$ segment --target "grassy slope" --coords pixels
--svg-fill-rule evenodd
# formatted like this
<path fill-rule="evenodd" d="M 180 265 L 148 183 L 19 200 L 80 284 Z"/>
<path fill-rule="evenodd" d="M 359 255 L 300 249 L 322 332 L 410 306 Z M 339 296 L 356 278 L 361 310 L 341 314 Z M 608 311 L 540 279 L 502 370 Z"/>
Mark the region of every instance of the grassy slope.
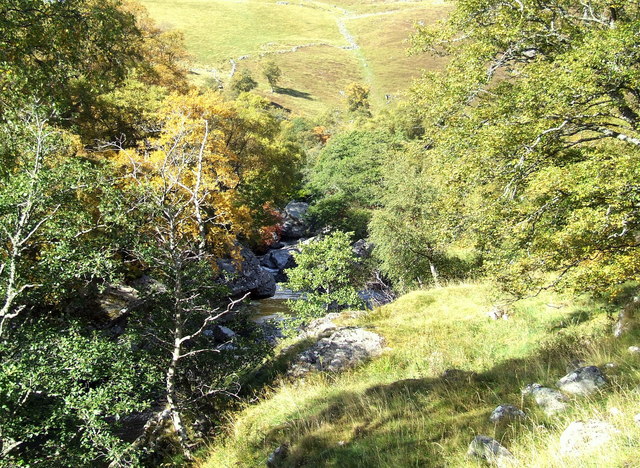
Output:
<path fill-rule="evenodd" d="M 384 94 L 395 94 L 408 88 L 412 79 L 419 75 L 421 69 L 433 69 L 441 66 L 442 62 L 425 55 L 408 58 L 406 54 L 406 40 L 412 32 L 415 20 L 430 23 L 442 17 L 447 11 L 440 0 L 413 2 L 362 1 L 342 0 L 323 2 L 311 0 L 290 0 L 284 5 L 273 0 L 141 0 L 154 18 L 163 26 L 180 29 L 184 32 L 187 46 L 195 58 L 197 74 L 196 81 L 204 82 L 206 78 L 214 75 L 224 80 L 230 75 L 230 59 L 246 58 L 238 62 L 238 69 L 249 68 L 261 83 L 258 92 L 299 114 L 312 115 L 330 108 L 344 106 L 344 98 L 340 92 L 351 82 L 365 82 L 371 85 L 375 105 L 382 105 Z M 270 93 L 260 71 L 261 63 L 267 58 L 275 58 L 283 71 L 282 87 L 286 90 L 277 94 Z M 338 20 L 342 20 L 360 47 L 357 51 L 342 49 L 349 44 L 338 28 Z M 277 53 L 297 46 L 321 43 L 318 47 L 302 48 L 295 52 Z"/>
<path fill-rule="evenodd" d="M 508 321 L 491 321 L 486 317 L 488 290 L 482 285 L 464 285 L 423 292 L 414 292 L 364 318 L 346 322 L 367 327 L 385 336 L 391 349 L 382 356 L 352 371 L 337 375 L 314 375 L 301 381 L 280 380 L 256 403 L 233 415 L 226 434 L 211 446 L 200 465 L 207 468 L 263 466 L 269 453 L 283 442 L 292 446 L 286 466 L 337 467 L 483 466 L 465 457 L 467 445 L 476 433 L 490 435 L 500 439 L 527 467 L 633 466 L 640 457 L 640 429 L 633 421 L 633 416 L 640 411 L 640 393 L 630 390 L 640 381 L 640 358 L 626 353 L 626 347 L 638 336 L 616 343 L 606 337 L 610 324 L 602 310 L 589 301 L 568 301 L 549 296 L 529 300 L 517 306 L 514 316 Z M 530 401 L 521 401 L 520 388 L 535 381 L 552 386 L 565 372 L 565 365 L 573 358 L 581 358 L 598 366 L 614 360 L 619 366 L 608 370 L 611 387 L 599 397 L 574 401 L 570 412 L 560 417 L 546 418 Z M 611 453 L 597 452 L 587 457 L 561 459 L 556 456 L 559 435 L 570 421 L 595 416 L 609 420 L 622 430 Z M 487 420 L 491 411 L 502 402 L 522 406 L 530 417 L 526 421 L 504 428 L 496 428 Z M 442 379 L 442 372 L 450 367 L 477 373 L 476 378 Z M 622 411 L 614 416 L 609 410 L 614 407 Z"/>

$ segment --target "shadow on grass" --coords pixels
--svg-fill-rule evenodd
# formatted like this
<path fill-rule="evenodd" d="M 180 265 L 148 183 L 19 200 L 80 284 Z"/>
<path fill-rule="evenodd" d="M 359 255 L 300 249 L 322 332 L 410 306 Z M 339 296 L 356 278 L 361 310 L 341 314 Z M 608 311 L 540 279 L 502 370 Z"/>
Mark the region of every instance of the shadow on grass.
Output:
<path fill-rule="evenodd" d="M 292 97 L 305 99 L 308 100 L 313 100 L 311 94 L 306 92 L 297 90 L 290 88 L 283 88 L 279 87 L 275 89 L 275 92 L 279 94 L 284 94 Z"/>
<path fill-rule="evenodd" d="M 524 358 L 507 360 L 480 374 L 453 369 L 436 378 L 405 379 L 387 384 L 373 385 L 363 391 L 344 391 L 313 399 L 296 409 L 298 417 L 271 429 L 265 436 L 261 447 L 255 449 L 267 454 L 284 442 L 290 446 L 290 454 L 281 467 L 312 467 L 335 466 L 350 468 L 369 466 L 413 466 L 436 467 L 449 465 L 451 454 L 463 456 L 470 441 L 478 434 L 485 434 L 496 438 L 508 446 L 518 433 L 546 423 L 547 419 L 531 401 L 521 399 L 521 390 L 525 385 L 536 382 L 550 386 L 566 373 L 565 364 L 575 357 L 562 342 Z M 490 412 L 499 404 L 513 404 L 522 408 L 533 418 L 505 426 L 495 426 L 489 419 Z"/>

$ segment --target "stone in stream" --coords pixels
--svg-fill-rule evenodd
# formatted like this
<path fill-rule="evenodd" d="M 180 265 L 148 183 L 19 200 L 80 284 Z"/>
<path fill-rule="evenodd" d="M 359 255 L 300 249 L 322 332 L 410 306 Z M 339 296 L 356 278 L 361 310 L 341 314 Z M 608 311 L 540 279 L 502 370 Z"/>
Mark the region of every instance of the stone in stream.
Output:
<path fill-rule="evenodd" d="M 467 456 L 484 460 L 490 464 L 500 467 L 516 466 L 518 464 L 516 459 L 510 451 L 503 446 L 496 440 L 490 437 L 482 435 L 478 435 L 473 439 L 468 448 Z"/>
<path fill-rule="evenodd" d="M 588 395 L 597 391 L 606 385 L 607 381 L 604 375 L 597 366 L 589 366 L 587 367 L 581 367 L 568 374 L 558 381 L 557 386 L 564 392 L 575 395 Z"/>

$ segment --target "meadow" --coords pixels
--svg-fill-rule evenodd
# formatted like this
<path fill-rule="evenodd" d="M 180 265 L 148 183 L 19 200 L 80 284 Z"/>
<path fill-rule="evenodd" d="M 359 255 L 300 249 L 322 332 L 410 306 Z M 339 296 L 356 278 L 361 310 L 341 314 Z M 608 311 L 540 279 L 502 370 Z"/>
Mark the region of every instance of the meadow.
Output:
<path fill-rule="evenodd" d="M 371 88 L 372 104 L 377 107 L 385 105 L 389 100 L 405 91 L 424 69 L 430 70 L 441 67 L 443 62 L 428 55 L 407 56 L 408 40 L 417 23 L 430 24 L 443 17 L 448 9 L 440 0 L 412 2 L 355 1 L 345 0 L 327 3 L 307 0 L 281 2 L 264 0 L 143 0 L 151 15 L 162 27 L 183 31 L 187 47 L 193 57 L 192 77 L 199 83 L 213 83 L 216 79 L 227 85 L 233 73 L 247 68 L 260 83 L 257 92 L 297 114 L 311 116 L 331 108 L 344 106 L 343 90 L 350 82 L 363 82 Z M 283 71 L 280 88 L 273 94 L 261 74 L 262 62 L 274 59 Z"/>
<path fill-rule="evenodd" d="M 220 438 L 202 455 L 201 468 L 243 467 L 263 466 L 270 452 L 281 444 L 290 444 L 290 454 L 283 466 L 375 467 L 484 467 L 466 456 L 467 446 L 476 434 L 489 435 L 499 440 L 527 467 L 634 466 L 640 455 L 640 428 L 632 420 L 640 407 L 640 394 L 634 389 L 640 377 L 636 360 L 626 349 L 638 336 L 615 342 L 610 336 L 610 320 L 602 305 L 586 297 L 572 299 L 549 293 L 515 304 L 508 320 L 491 320 L 486 314 L 493 296 L 486 284 L 465 284 L 427 291 L 416 291 L 359 319 L 344 319 L 343 324 L 363 326 L 386 337 L 388 352 L 355 370 L 340 374 L 317 374 L 295 381 L 280 376 L 254 401 L 236 414 Z M 534 382 L 553 387 L 566 372 L 566 365 L 577 358 L 605 369 L 611 385 L 604 391 L 591 397 L 572 399 L 569 411 L 557 416 L 547 417 L 534 403 L 520 394 L 523 387 Z M 608 448 L 580 457 L 558 455 L 559 436 L 572 420 L 598 418 L 611 422 L 622 431 Z M 527 419 L 505 426 L 497 426 L 488 420 L 492 409 L 501 404 L 512 404 L 524 409 Z"/>

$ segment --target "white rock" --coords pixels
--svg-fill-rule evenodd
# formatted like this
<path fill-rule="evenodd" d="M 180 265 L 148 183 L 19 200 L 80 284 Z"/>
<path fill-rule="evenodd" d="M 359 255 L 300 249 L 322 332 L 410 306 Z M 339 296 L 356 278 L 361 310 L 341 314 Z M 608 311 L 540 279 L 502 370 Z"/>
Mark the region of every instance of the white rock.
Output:
<path fill-rule="evenodd" d="M 610 441 L 613 435 L 620 432 L 613 426 L 609 423 L 594 419 L 586 421 L 578 421 L 572 422 L 562 434 L 560 438 L 560 453 L 563 455 L 579 455 L 587 453 L 596 448 L 606 444 Z"/>
<path fill-rule="evenodd" d="M 518 465 L 517 461 L 511 452 L 494 439 L 490 437 L 482 435 L 477 435 L 470 444 L 467 452 L 467 456 L 481 459 L 499 467 L 505 467 L 514 466 Z"/>
<path fill-rule="evenodd" d="M 638 346 L 630 346 L 628 349 L 629 353 L 634 354 L 640 354 L 640 347 Z"/>
<path fill-rule="evenodd" d="M 540 384 L 535 383 L 529 385 L 522 390 L 522 395 L 528 395 L 534 398 L 535 401 L 548 416 L 550 416 L 563 411 L 567 409 L 567 404 L 568 398 L 564 394 L 557 390 L 541 386 Z"/>

